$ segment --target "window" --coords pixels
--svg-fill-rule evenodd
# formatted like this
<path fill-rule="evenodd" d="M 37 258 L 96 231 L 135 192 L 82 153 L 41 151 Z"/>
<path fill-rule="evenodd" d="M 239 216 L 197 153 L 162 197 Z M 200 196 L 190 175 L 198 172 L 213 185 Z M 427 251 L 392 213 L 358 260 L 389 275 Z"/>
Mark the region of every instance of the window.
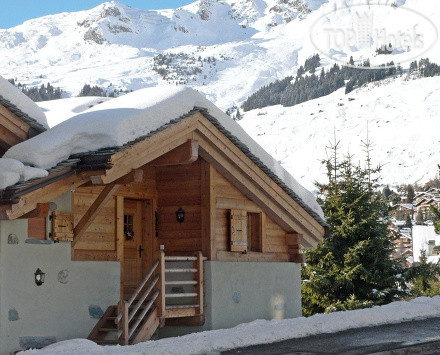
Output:
<path fill-rule="evenodd" d="M 245 253 L 246 251 L 262 252 L 262 222 L 261 213 L 248 212 L 244 210 L 230 210 L 230 251 L 240 251 Z"/>
<path fill-rule="evenodd" d="M 260 252 L 262 251 L 262 232 L 261 213 L 247 213 L 247 242 L 249 251 Z"/>
<path fill-rule="evenodd" d="M 127 241 L 130 241 L 134 239 L 134 228 L 133 215 L 127 214 L 125 214 L 124 217 L 124 234 Z"/>

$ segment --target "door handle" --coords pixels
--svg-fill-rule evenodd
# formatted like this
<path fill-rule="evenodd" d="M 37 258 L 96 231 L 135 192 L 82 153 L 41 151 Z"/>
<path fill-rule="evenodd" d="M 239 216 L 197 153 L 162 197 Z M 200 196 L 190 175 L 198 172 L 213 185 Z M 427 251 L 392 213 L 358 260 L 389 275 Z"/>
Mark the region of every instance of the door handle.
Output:
<path fill-rule="evenodd" d="M 141 245 L 139 245 L 138 250 L 139 254 L 139 258 L 143 257 L 142 256 L 142 253 L 144 250 Z"/>

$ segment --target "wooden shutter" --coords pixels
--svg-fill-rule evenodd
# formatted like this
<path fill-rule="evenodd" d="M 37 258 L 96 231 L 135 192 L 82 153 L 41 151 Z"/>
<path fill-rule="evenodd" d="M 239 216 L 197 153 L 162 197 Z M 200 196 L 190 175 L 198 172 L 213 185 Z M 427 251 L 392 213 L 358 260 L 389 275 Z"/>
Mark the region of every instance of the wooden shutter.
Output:
<path fill-rule="evenodd" d="M 54 211 L 52 217 L 52 236 L 54 241 L 73 241 L 74 234 L 73 231 L 73 214 L 70 212 Z"/>
<path fill-rule="evenodd" d="M 45 240 L 46 238 L 46 217 L 37 217 L 33 218 L 29 218 L 28 221 L 28 238 L 33 239 Z"/>
<path fill-rule="evenodd" d="M 247 212 L 244 210 L 230 210 L 230 251 L 247 251 L 248 244 L 247 239 Z"/>

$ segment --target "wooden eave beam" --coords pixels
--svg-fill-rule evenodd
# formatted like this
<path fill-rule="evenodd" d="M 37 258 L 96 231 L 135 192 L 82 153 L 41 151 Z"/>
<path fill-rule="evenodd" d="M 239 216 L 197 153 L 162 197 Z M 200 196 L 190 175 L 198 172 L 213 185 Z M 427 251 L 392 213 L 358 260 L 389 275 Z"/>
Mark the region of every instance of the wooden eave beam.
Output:
<path fill-rule="evenodd" d="M 49 213 L 49 203 L 37 203 L 37 205 L 35 209 L 27 213 L 20 217 L 21 218 L 32 218 L 43 217 L 47 217 Z"/>
<path fill-rule="evenodd" d="M 157 158 L 150 163 L 151 165 L 156 166 L 184 165 L 194 163 L 198 158 L 198 142 L 195 140 L 188 140 L 187 142 L 165 154 Z"/>
<path fill-rule="evenodd" d="M 0 143 L 2 147 L 7 148 L 6 150 L 11 147 L 25 140 L 27 139 L 25 137 L 24 139 L 19 137 L 15 134 L 2 125 L 2 123 L 0 120 Z"/>
<path fill-rule="evenodd" d="M 192 133 L 195 129 L 196 125 L 202 114 L 196 113 L 194 115 L 168 127 L 168 128 L 149 137 L 123 150 L 112 155 L 111 162 L 112 168 L 108 169 L 102 179 L 102 183 L 107 184 L 112 183 L 123 176 L 129 173 L 132 169 L 136 169 L 168 153 L 178 147 L 184 144 L 193 137 Z"/>
<path fill-rule="evenodd" d="M 30 126 L 26 122 L 22 121 L 19 117 L 9 110 L 4 106 L 0 104 L 0 134 L 2 141 L 11 146 L 12 146 L 21 142 L 28 139 L 29 137 Z"/>
<path fill-rule="evenodd" d="M 120 178 L 113 182 L 115 184 L 121 185 L 125 185 L 134 183 L 138 183 L 142 182 L 143 178 L 143 173 L 144 173 L 142 169 L 134 169 L 126 175 Z M 92 176 L 90 178 L 92 186 L 93 185 L 104 185 L 103 181 L 105 174 L 105 170 L 102 175 L 98 175 Z"/>
<path fill-rule="evenodd" d="M 83 173 L 80 174 L 72 175 L 56 181 L 44 186 L 35 189 L 19 197 L 18 202 L 13 204 L 0 206 L 0 220 L 11 220 L 16 219 L 37 208 L 37 204 L 49 202 L 55 198 L 84 184 L 89 181 L 90 175 Z"/>
<path fill-rule="evenodd" d="M 99 195 L 76 225 L 74 228 L 74 238 L 72 242 L 72 246 L 73 248 L 82 237 L 85 233 L 87 229 L 92 223 L 101 210 L 114 195 L 121 185 L 116 184 L 112 184 L 110 185 L 106 185 Z"/>

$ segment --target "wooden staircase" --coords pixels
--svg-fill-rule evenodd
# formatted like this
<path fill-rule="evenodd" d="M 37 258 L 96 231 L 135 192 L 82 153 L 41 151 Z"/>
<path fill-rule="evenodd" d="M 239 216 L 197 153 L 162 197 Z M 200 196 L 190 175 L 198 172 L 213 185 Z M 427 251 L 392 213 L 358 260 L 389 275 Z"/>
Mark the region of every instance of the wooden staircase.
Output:
<path fill-rule="evenodd" d="M 109 307 L 87 338 L 101 345 L 134 344 L 149 340 L 158 328 L 163 327 L 167 318 L 178 318 L 203 316 L 203 263 L 205 259 L 200 251 L 196 256 L 165 256 L 164 250 L 161 250 L 160 257 L 146 275 L 129 300 L 121 300 L 118 304 Z"/>

